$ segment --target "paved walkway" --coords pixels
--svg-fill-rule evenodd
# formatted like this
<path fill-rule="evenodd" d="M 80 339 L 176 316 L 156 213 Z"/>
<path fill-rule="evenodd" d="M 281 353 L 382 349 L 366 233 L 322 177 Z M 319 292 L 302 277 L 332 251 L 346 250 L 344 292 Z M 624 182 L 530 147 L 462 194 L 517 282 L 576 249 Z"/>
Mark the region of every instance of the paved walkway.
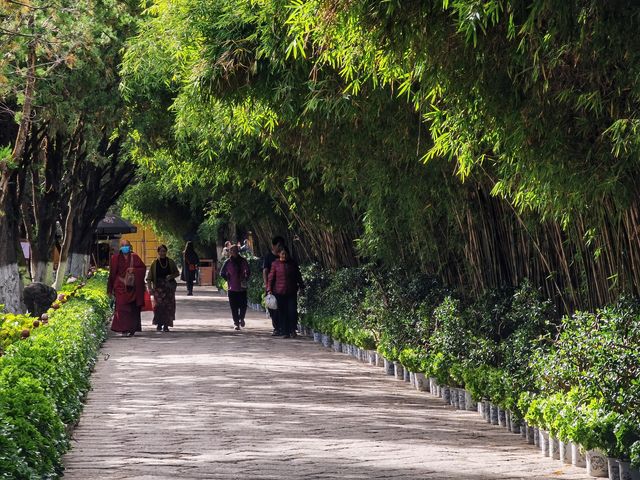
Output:
<path fill-rule="evenodd" d="M 169 333 L 156 333 L 147 314 L 143 319 L 143 333 L 132 338 L 110 337 L 105 344 L 92 379 L 94 387 L 75 433 L 71 451 L 65 457 L 66 479 L 88 480 L 99 479 L 425 479 L 587 479 L 586 471 L 541 456 L 536 448 L 524 444 L 519 436 L 507 433 L 504 429 L 486 424 L 479 415 L 446 407 L 442 401 L 383 374 L 382 369 L 363 364 L 345 355 L 331 352 L 306 339 L 284 339 L 270 337 L 270 324 L 261 313 L 248 313 L 246 330 L 233 332 L 226 298 L 201 286 L 191 298 L 179 289 L 177 326 Z"/>

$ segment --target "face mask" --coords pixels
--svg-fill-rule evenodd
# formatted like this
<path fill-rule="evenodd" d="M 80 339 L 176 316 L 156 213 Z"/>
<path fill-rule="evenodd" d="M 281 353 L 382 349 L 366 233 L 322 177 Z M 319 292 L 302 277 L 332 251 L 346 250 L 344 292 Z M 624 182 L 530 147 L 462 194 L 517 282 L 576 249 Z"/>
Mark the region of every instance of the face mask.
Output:
<path fill-rule="evenodd" d="M 120 247 L 120 252 L 124 254 L 129 254 L 131 250 L 131 247 L 129 246 L 124 246 Z"/>

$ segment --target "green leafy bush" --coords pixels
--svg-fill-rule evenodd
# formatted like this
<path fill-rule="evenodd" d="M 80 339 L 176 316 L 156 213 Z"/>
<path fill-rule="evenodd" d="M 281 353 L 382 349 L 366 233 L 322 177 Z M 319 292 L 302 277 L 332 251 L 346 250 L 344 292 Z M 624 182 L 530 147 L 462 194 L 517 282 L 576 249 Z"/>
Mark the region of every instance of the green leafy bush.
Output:
<path fill-rule="evenodd" d="M 0 478 L 24 479 L 41 478 L 53 478 L 62 472 L 61 456 L 69 445 L 64 426 L 73 423 L 79 416 L 82 406 L 82 401 L 89 388 L 89 376 L 95 362 L 99 347 L 106 335 L 105 319 L 109 316 L 109 300 L 105 293 L 106 273 L 100 273 L 91 280 L 58 310 L 49 310 L 49 323 L 33 330 L 30 336 L 9 346 L 0 361 L 0 424 L 2 431 L 0 438 Z"/>

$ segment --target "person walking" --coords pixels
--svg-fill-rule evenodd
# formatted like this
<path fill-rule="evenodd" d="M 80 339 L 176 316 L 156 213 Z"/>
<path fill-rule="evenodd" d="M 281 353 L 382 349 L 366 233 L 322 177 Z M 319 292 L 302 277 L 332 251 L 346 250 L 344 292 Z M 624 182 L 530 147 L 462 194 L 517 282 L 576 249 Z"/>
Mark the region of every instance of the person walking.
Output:
<path fill-rule="evenodd" d="M 146 266 L 139 256 L 133 252 L 129 240 L 121 239 L 119 252 L 113 255 L 110 260 L 110 268 L 107 286 L 107 294 L 115 298 L 115 307 L 111 330 L 122 333 L 123 336 L 132 336 L 137 332 L 141 331 L 141 309 L 144 305 L 144 300 L 146 288 L 144 279 L 146 271 Z"/>
<path fill-rule="evenodd" d="M 245 318 L 247 307 L 247 289 L 250 272 L 248 263 L 246 259 L 239 255 L 239 249 L 236 245 L 232 245 L 229 249 L 229 253 L 230 257 L 226 260 L 222 267 L 220 274 L 227 282 L 228 286 L 228 296 L 234 324 L 236 330 L 240 330 L 240 327 L 245 327 Z"/>
<path fill-rule="evenodd" d="M 269 291 L 268 282 L 268 277 L 272 265 L 274 261 L 278 260 L 279 251 L 285 246 L 284 238 L 280 236 L 274 236 L 271 241 L 271 251 L 264 256 L 262 262 L 262 270 L 264 287 L 265 291 Z M 268 309 L 269 314 L 272 321 L 272 325 L 273 329 L 272 336 L 278 336 L 283 335 L 281 326 L 278 317 L 278 310 Z"/>
<path fill-rule="evenodd" d="M 193 285 L 197 278 L 197 271 L 199 263 L 199 259 L 191 241 L 187 241 L 183 253 L 183 269 L 181 275 L 181 279 L 186 282 L 187 288 L 187 296 L 193 296 Z"/>
<path fill-rule="evenodd" d="M 167 256 L 168 250 L 165 245 L 160 245 L 157 249 L 157 258 L 152 263 L 146 278 L 148 289 L 155 299 L 153 323 L 158 331 L 168 332 L 170 327 L 172 327 L 175 319 L 176 305 L 175 293 L 176 293 L 177 284 L 175 279 L 180 275 L 175 261 Z"/>
<path fill-rule="evenodd" d="M 298 290 L 304 290 L 304 285 L 301 273 L 297 263 L 291 258 L 287 247 L 282 247 L 279 252 L 279 259 L 272 264 L 268 278 L 268 289 L 267 293 L 274 293 L 277 301 L 279 321 L 280 327 L 282 328 L 283 338 L 291 338 L 297 336 L 296 332 L 298 319 L 297 310 L 297 296 Z"/>

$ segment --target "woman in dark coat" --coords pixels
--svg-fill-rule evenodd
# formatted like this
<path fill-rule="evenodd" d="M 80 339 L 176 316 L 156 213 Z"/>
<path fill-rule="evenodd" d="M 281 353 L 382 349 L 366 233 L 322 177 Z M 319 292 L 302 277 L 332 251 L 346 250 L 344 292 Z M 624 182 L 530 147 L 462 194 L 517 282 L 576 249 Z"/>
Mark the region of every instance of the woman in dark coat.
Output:
<path fill-rule="evenodd" d="M 122 239 L 119 253 L 112 255 L 110 263 L 110 269 L 107 287 L 107 293 L 115 298 L 115 310 L 111 329 L 127 336 L 133 336 L 137 331 L 141 331 L 141 309 L 144 305 L 144 296 L 146 289 L 144 279 L 147 267 L 137 254 L 132 252 L 130 241 Z M 133 284 L 127 285 L 127 279 L 128 275 L 133 275 Z"/>
<path fill-rule="evenodd" d="M 183 254 L 183 268 L 181 276 L 181 279 L 187 283 L 187 295 L 189 296 L 193 295 L 193 287 L 194 283 L 197 279 L 197 271 L 199 263 L 199 259 L 191 241 L 187 241 Z"/>
<path fill-rule="evenodd" d="M 296 337 L 297 319 L 297 293 L 304 288 L 301 272 L 296 262 L 291 258 L 286 247 L 281 247 L 279 254 L 279 259 L 273 262 L 269 273 L 267 287 L 268 293 L 273 293 L 277 300 L 279 322 L 283 330 L 284 338 Z"/>
<path fill-rule="evenodd" d="M 225 262 L 221 270 L 220 275 L 227 281 L 228 289 L 228 296 L 232 314 L 232 318 L 235 326 L 235 330 L 240 330 L 240 327 L 245 327 L 245 317 L 247 306 L 247 283 L 250 273 L 249 265 L 246 259 L 240 256 L 238 247 L 234 245 L 230 247 L 229 252 L 230 256 Z"/>
<path fill-rule="evenodd" d="M 153 323 L 156 327 L 157 331 L 169 331 L 169 327 L 173 327 L 173 323 L 175 319 L 176 305 L 175 294 L 177 285 L 175 280 L 179 275 L 176 263 L 171 258 L 167 257 L 167 246 L 161 245 L 157 248 L 158 254 L 158 258 L 152 262 L 151 266 L 147 275 L 147 282 L 149 290 L 153 295 L 155 300 Z"/>

